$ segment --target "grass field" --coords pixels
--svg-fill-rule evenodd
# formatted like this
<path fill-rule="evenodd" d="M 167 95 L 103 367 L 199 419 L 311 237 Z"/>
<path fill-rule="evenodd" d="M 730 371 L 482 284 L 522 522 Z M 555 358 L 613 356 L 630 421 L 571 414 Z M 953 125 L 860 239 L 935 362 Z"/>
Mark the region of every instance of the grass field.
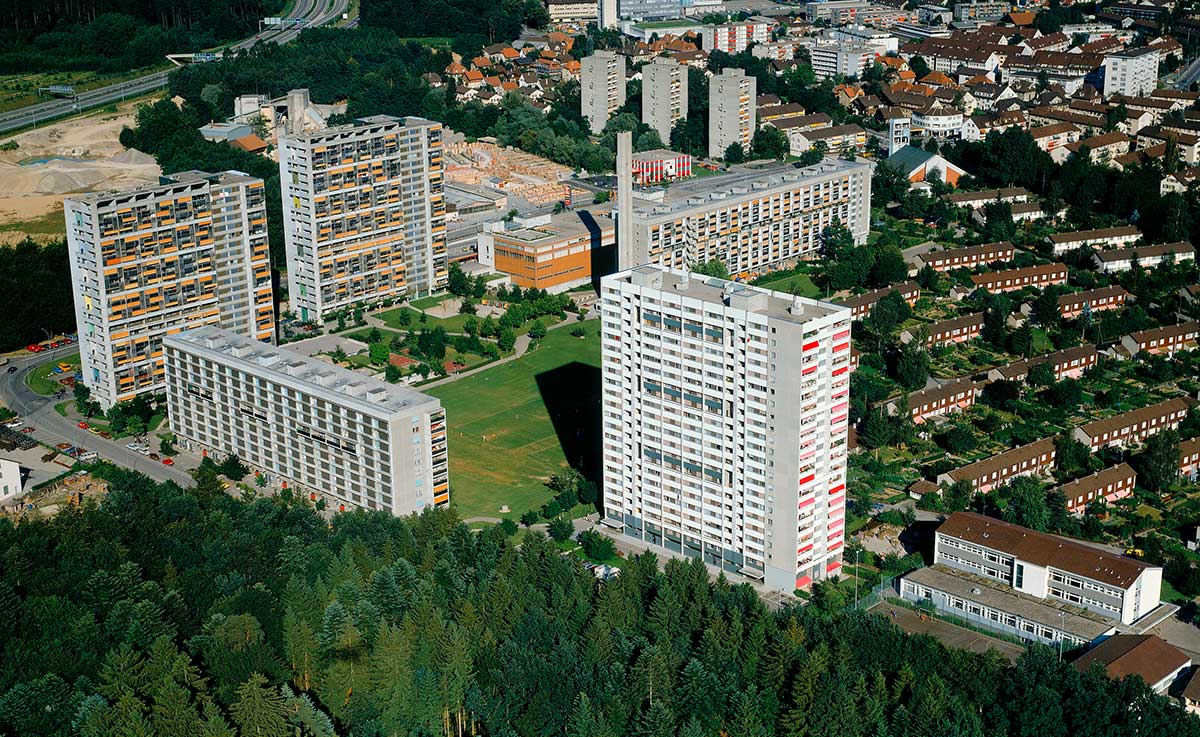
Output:
<path fill-rule="evenodd" d="M 8 222 L 0 225 L 0 233 L 7 232 L 17 232 L 32 235 L 65 235 L 65 223 L 61 206 L 53 211 L 42 216 L 28 220 Z"/>
<path fill-rule="evenodd" d="M 815 298 L 821 296 L 821 290 L 812 280 L 807 274 L 790 274 L 776 279 L 758 283 L 759 287 L 791 294 L 794 293 L 807 298 Z"/>
<path fill-rule="evenodd" d="M 53 368 L 60 362 L 65 362 L 72 365 L 77 371 L 81 362 L 78 352 L 64 357 L 49 360 L 39 365 L 26 376 L 26 383 L 34 392 L 44 396 L 51 396 L 61 389 L 67 391 L 65 387 L 58 383 L 58 379 L 69 375 L 68 373 L 60 374 L 53 374 Z"/>
<path fill-rule="evenodd" d="M 500 516 L 500 506 L 507 505 L 514 520 L 527 510 L 537 508 L 553 496 L 544 485 L 549 476 L 566 468 L 568 453 L 579 462 L 599 440 L 600 351 L 597 321 L 588 321 L 586 338 L 573 338 L 566 329 L 550 332 L 537 350 L 509 363 L 499 365 L 466 378 L 426 390 L 440 399 L 446 411 L 449 434 L 451 501 L 462 517 Z"/>
<path fill-rule="evenodd" d="M 379 313 L 378 317 L 388 326 L 401 331 L 412 330 L 419 331 L 422 326 L 420 322 L 420 313 L 408 307 L 400 307 Z M 469 315 L 455 315 L 448 318 L 439 318 L 431 316 L 427 316 L 425 325 L 430 328 L 441 326 L 449 333 L 462 333 Z M 401 325 L 400 316 L 401 312 L 408 312 L 411 318 L 408 326 Z"/>

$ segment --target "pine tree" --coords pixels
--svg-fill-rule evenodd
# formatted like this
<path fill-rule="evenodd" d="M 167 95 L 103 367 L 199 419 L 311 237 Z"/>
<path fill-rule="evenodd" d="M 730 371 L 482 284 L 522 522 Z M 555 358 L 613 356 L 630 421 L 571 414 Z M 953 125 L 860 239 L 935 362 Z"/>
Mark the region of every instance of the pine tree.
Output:
<path fill-rule="evenodd" d="M 267 679 L 260 674 L 254 673 L 237 690 L 237 696 L 230 710 L 233 720 L 237 727 L 240 737 L 288 737 L 290 731 L 287 718 L 287 712 L 284 700 L 277 690 L 269 685 Z"/>
<path fill-rule="evenodd" d="M 285 653 L 292 676 L 292 683 L 302 692 L 308 692 L 314 688 L 318 664 L 319 648 L 316 636 L 311 625 L 306 621 L 297 616 L 294 610 L 288 608 L 285 613 L 283 625 Z"/>

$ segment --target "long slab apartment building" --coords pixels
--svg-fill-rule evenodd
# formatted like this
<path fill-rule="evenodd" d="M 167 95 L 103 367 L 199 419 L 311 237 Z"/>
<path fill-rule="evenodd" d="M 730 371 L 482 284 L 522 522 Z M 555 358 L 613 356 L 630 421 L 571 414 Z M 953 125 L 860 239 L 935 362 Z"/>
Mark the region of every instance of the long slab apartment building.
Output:
<path fill-rule="evenodd" d="M 275 327 L 263 181 L 239 172 L 211 173 L 191 171 L 163 177 L 159 184 L 66 198 L 64 206 L 83 380 L 104 409 L 145 392 L 160 392 L 164 385 L 162 342 L 164 336 L 189 327 L 214 324 L 257 340 L 274 341 Z"/>
<path fill-rule="evenodd" d="M 445 414 L 438 399 L 209 325 L 171 335 L 165 340 L 166 386 L 171 429 L 188 450 L 222 456 L 233 452 L 257 471 L 302 493 L 331 496 L 339 511 L 358 507 L 405 515 L 433 506 L 446 506 L 449 500 Z"/>
<path fill-rule="evenodd" d="M 868 164 L 829 158 L 806 168 L 787 163 L 762 169 L 740 169 L 730 175 L 674 184 L 659 200 L 639 201 L 631 207 L 632 215 L 628 224 L 630 247 L 622 246 L 622 268 L 651 263 L 679 269 L 714 259 L 723 261 L 732 275 L 745 276 L 779 268 L 818 255 L 823 230 L 839 221 L 851 231 L 856 243 L 865 243 L 869 232 L 871 169 Z M 618 218 L 618 242 L 622 239 Z"/>
<path fill-rule="evenodd" d="M 665 551 L 704 559 L 706 563 L 788 592 L 836 573 L 841 566 L 845 513 L 851 316 L 848 308 L 653 265 L 644 265 L 604 278 L 601 291 L 603 391 L 603 473 L 606 513 L 603 523 L 625 536 Z"/>
<path fill-rule="evenodd" d="M 1061 642 L 1070 647 L 1090 644 L 1142 622 L 1151 622 L 1164 613 L 1160 608 L 1162 568 L 1074 541 L 966 511 L 951 514 L 936 531 L 933 565 L 905 575 L 900 584 L 901 597 L 914 602 L 929 602 L 938 610 L 967 619 L 976 625 L 1055 647 Z"/>
<path fill-rule="evenodd" d="M 443 169 L 443 130 L 440 123 L 414 117 L 402 119 L 380 115 L 320 131 L 281 138 L 279 150 L 290 308 L 303 320 L 323 321 L 338 310 L 382 298 L 427 294 L 444 286 L 447 275 L 445 207 Z"/>

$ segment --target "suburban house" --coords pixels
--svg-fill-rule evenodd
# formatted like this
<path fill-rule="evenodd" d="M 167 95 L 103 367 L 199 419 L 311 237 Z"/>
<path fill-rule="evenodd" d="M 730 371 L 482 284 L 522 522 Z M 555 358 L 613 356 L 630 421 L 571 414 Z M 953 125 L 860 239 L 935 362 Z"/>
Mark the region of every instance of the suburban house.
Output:
<path fill-rule="evenodd" d="M 1192 439 L 1180 442 L 1179 446 L 1180 456 L 1180 475 L 1194 482 L 1200 473 L 1200 438 L 1194 438 Z"/>
<path fill-rule="evenodd" d="M 970 269 L 996 262 L 1007 262 L 1013 258 L 1015 251 L 1014 246 L 1008 242 L 993 243 L 945 250 L 930 251 L 916 255 L 910 261 L 912 268 L 909 275 L 915 275 L 926 265 L 938 272 L 947 272 L 957 269 Z"/>
<path fill-rule="evenodd" d="M 1146 245 L 1125 249 L 1098 251 L 1093 254 L 1094 263 L 1098 270 L 1105 273 L 1123 272 L 1132 269 L 1135 261 L 1144 268 L 1154 267 L 1171 258 L 1176 262 L 1194 260 L 1196 254 L 1193 247 L 1188 241 L 1162 244 Z"/>
<path fill-rule="evenodd" d="M 914 282 L 907 282 L 883 288 L 835 301 L 839 304 L 852 308 L 852 320 L 860 320 L 869 315 L 878 301 L 893 291 L 897 291 L 910 307 L 916 303 L 920 296 L 920 287 Z"/>
<path fill-rule="evenodd" d="M 1041 289 L 1051 285 L 1066 284 L 1068 276 L 1068 268 L 1062 263 L 1051 263 L 973 275 L 969 278 L 976 289 L 985 289 L 991 293 L 1001 293 L 1019 290 L 1028 287 Z"/>
<path fill-rule="evenodd" d="M 952 186 L 957 186 L 959 178 L 967 172 L 948 161 L 942 156 L 911 145 L 905 145 L 886 159 L 886 163 L 901 172 L 912 183 L 925 181 L 933 176 Z"/>
<path fill-rule="evenodd" d="M 991 202 L 998 201 L 1013 203 L 1028 201 L 1033 195 L 1030 191 L 1020 187 L 1007 188 L 965 192 L 958 192 L 945 195 L 944 199 L 953 205 L 973 209 L 978 209 Z"/>
<path fill-rule="evenodd" d="M 1122 308 L 1131 295 L 1119 285 L 1113 285 L 1108 287 L 1078 292 L 1059 297 L 1058 304 L 1060 315 L 1065 319 L 1073 319 L 1082 314 L 1085 310 L 1092 312 Z"/>
<path fill-rule="evenodd" d="M 958 481 L 965 481 L 971 484 L 977 493 L 986 493 L 1007 483 L 1017 476 L 1029 475 L 1040 476 L 1046 474 L 1053 468 L 1056 452 L 1053 439 L 1045 438 L 995 455 L 941 474 L 937 479 L 938 484 L 952 484 Z"/>
<path fill-rule="evenodd" d="M 1099 248 L 1117 248 L 1135 243 L 1143 237 L 1140 230 L 1133 226 L 1120 226 L 1110 228 L 1096 229 L 1049 235 L 1048 240 L 1052 247 L 1053 255 L 1059 256 L 1069 251 L 1088 246 Z"/>
<path fill-rule="evenodd" d="M 922 424 L 931 418 L 963 410 L 973 405 L 984 384 L 964 377 L 938 386 L 910 393 L 907 397 L 907 406 L 913 424 Z M 892 400 L 885 405 L 889 414 L 895 415 L 899 409 L 900 401 Z"/>
<path fill-rule="evenodd" d="M 1091 344 L 1069 348 L 1001 366 L 990 370 L 987 377 L 992 380 L 1025 381 L 1031 368 L 1042 363 L 1049 363 L 1056 379 L 1071 378 L 1078 378 L 1086 371 L 1096 365 L 1099 354 L 1094 345 Z"/>
<path fill-rule="evenodd" d="M 925 342 L 926 346 L 943 345 L 965 342 L 979 336 L 983 326 L 983 311 L 936 322 L 922 327 L 927 335 Z M 900 333 L 900 341 L 906 344 L 915 340 L 920 329 L 907 329 Z"/>
<path fill-rule="evenodd" d="M 1083 513 L 1088 505 L 1101 499 L 1108 503 L 1114 502 L 1130 496 L 1136 483 L 1136 472 L 1126 463 L 1120 463 L 1087 476 L 1062 485 L 1056 489 L 1066 497 L 1066 510 L 1078 514 Z"/>
<path fill-rule="evenodd" d="M 1196 322 L 1186 322 L 1184 323 L 1140 331 L 1124 336 L 1121 340 L 1121 347 L 1131 356 L 1143 351 L 1153 354 L 1172 354 L 1177 351 L 1191 349 L 1196 346 L 1200 324 Z"/>
<path fill-rule="evenodd" d="M 1177 428 L 1188 412 L 1189 406 L 1187 401 L 1177 397 L 1119 415 L 1098 420 L 1074 428 L 1072 436 L 1093 451 L 1110 446 L 1127 447 L 1139 444 L 1148 438 L 1164 430 Z"/>

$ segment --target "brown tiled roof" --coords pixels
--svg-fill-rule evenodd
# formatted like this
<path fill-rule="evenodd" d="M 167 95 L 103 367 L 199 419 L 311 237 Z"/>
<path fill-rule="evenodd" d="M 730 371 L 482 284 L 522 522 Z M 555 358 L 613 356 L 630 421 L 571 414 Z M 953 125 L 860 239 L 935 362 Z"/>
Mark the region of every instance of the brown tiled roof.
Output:
<path fill-rule="evenodd" d="M 1082 431 L 1092 438 L 1100 437 L 1106 433 L 1114 433 L 1128 427 L 1134 427 L 1144 422 L 1161 418 L 1173 413 L 1187 410 L 1189 406 L 1184 399 L 1176 397 L 1145 407 L 1118 415 L 1094 421 L 1081 426 Z"/>
<path fill-rule="evenodd" d="M 1135 255 L 1141 258 L 1163 256 L 1167 254 L 1194 254 L 1194 247 L 1189 242 L 1177 242 L 1173 243 L 1148 245 L 1132 248 L 1097 251 L 1095 255 L 1102 261 L 1107 262 L 1130 260 Z"/>
<path fill-rule="evenodd" d="M 852 308 L 874 304 L 892 291 L 898 291 L 903 298 L 914 293 L 919 293 L 920 288 L 914 281 L 900 284 L 879 289 L 846 298 L 837 303 Z"/>
<path fill-rule="evenodd" d="M 1141 236 L 1141 232 L 1136 226 L 1121 226 L 1049 235 L 1049 240 L 1053 243 L 1084 242 L 1108 238 L 1135 235 Z"/>
<path fill-rule="evenodd" d="M 1100 299 L 1117 296 L 1122 294 L 1128 296 L 1128 292 L 1122 287 L 1118 285 L 1078 292 L 1064 295 L 1059 297 L 1057 303 L 1059 307 L 1069 304 L 1086 301 L 1090 303 Z"/>
<path fill-rule="evenodd" d="M 977 479 L 988 477 L 994 472 L 1013 465 L 1018 465 L 1023 461 L 1028 461 L 1055 450 L 1054 442 L 1049 439 L 1042 439 L 995 455 L 950 471 L 948 475 L 956 480 L 973 481 Z M 1019 530 L 1025 529 L 1014 526 Z"/>
<path fill-rule="evenodd" d="M 1079 130 L 1077 126 L 1073 123 L 1061 122 L 1033 128 L 1029 129 L 1029 134 L 1035 139 L 1066 133 Z"/>
<path fill-rule="evenodd" d="M 1049 263 L 1032 266 L 985 273 L 971 276 L 971 281 L 978 287 L 984 287 L 1005 279 L 1020 279 L 1026 277 L 1041 277 L 1055 275 L 1060 275 L 1065 282 L 1068 274 L 1067 266 L 1060 263 Z"/>
<path fill-rule="evenodd" d="M 996 370 L 1004 377 L 1025 376 L 1033 366 L 1048 362 L 1053 366 L 1065 364 L 1073 360 L 1084 359 L 1097 353 L 1095 345 L 1087 344 L 1088 345 L 1077 346 L 1011 363 L 1000 367 Z"/>
<path fill-rule="evenodd" d="M 928 261 L 937 258 L 938 260 L 969 257 L 993 255 L 998 256 L 1006 252 L 1015 252 L 1014 246 L 1008 242 L 991 243 L 937 251 L 930 251 L 920 256 L 923 260 Z"/>
<path fill-rule="evenodd" d="M 1010 554 L 1040 566 L 1051 566 L 1061 570 L 1126 589 L 1150 566 L 1141 561 L 1112 553 L 1066 538 L 1040 532 L 971 512 L 956 512 L 946 519 L 936 532 Z M 1049 439 L 1037 442 L 1052 444 Z"/>
<path fill-rule="evenodd" d="M 1094 663 L 1099 663 L 1111 679 L 1119 679 L 1132 675 L 1140 676 L 1147 684 L 1155 685 L 1189 663 L 1191 658 L 1156 635 L 1144 634 L 1140 635 L 1118 634 L 1110 637 L 1074 661 L 1073 665 L 1081 672 L 1087 671 Z"/>
<path fill-rule="evenodd" d="M 1059 490 L 1070 500 L 1075 499 L 1090 492 L 1098 490 L 1120 480 L 1136 477 L 1133 468 L 1126 463 L 1120 463 L 1079 479 L 1060 485 Z"/>
<path fill-rule="evenodd" d="M 960 328 L 975 326 L 981 326 L 983 321 L 983 312 L 977 312 L 943 320 L 927 325 L 928 331 L 931 336 Z"/>
<path fill-rule="evenodd" d="M 948 396 L 973 389 L 977 389 L 982 386 L 983 382 L 974 381 L 968 377 L 953 380 L 939 386 L 928 388 L 908 394 L 908 405 L 910 409 L 926 404 L 935 403 Z"/>
<path fill-rule="evenodd" d="M 1182 692 L 1185 702 L 1200 702 L 1200 669 L 1197 669 L 1190 678 Z"/>
<path fill-rule="evenodd" d="M 1135 332 L 1130 334 L 1130 337 L 1140 344 L 1154 340 L 1158 340 L 1168 337 L 1180 336 L 1188 333 L 1197 331 L 1200 327 L 1200 323 L 1192 321 L 1172 325 Z"/>

